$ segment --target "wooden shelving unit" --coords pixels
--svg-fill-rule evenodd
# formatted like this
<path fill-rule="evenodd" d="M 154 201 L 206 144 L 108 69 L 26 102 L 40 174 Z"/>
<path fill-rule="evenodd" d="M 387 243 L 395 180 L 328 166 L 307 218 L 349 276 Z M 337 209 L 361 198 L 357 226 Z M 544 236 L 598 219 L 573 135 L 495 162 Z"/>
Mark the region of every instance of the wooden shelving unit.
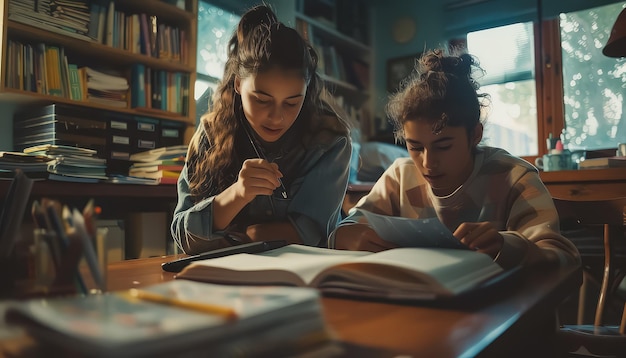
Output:
<path fill-rule="evenodd" d="M 159 58 L 114 47 L 92 40 L 78 39 L 73 34 L 47 30 L 35 22 L 27 23 L 10 18 L 9 4 L 14 0 L 0 0 L 0 18 L 2 22 L 0 30 L 0 103 L 10 103 L 15 105 L 17 111 L 29 107 L 53 104 L 69 104 L 96 110 L 109 111 L 184 123 L 186 127 L 185 132 L 185 143 L 194 131 L 195 117 L 194 85 L 196 80 L 197 24 L 198 0 L 186 0 L 184 9 L 163 0 L 115 0 L 115 7 L 126 14 L 137 14 L 144 13 L 150 16 L 156 16 L 159 22 L 165 23 L 184 31 L 187 47 L 185 61 Z M 186 74 L 189 79 L 187 86 L 183 89 L 188 95 L 187 107 L 184 114 L 152 108 L 131 108 L 130 99 L 127 108 L 114 107 L 85 100 L 78 101 L 63 97 L 29 91 L 9 86 L 7 76 L 12 75 L 8 57 L 8 48 L 10 40 L 33 44 L 40 43 L 63 47 L 69 61 L 95 68 L 102 66 L 114 69 L 127 76 L 127 80 L 131 83 L 131 67 L 135 64 L 141 64 L 152 69 Z M 81 200 L 92 197 L 99 198 L 105 202 L 118 205 L 123 208 L 132 208 L 136 202 L 146 201 L 151 202 L 160 200 L 169 203 L 176 201 L 176 189 L 174 185 L 163 185 L 157 186 L 97 183 L 93 184 L 50 181 L 37 181 L 33 188 L 31 198 L 50 197 L 70 200 Z M 8 182 L 0 184 L 2 193 L 7 192 Z"/>
<path fill-rule="evenodd" d="M 151 0 L 115 1 L 117 8 L 126 13 L 145 13 L 155 17 L 160 21 L 184 30 L 187 46 L 187 58 L 186 62 L 157 58 L 106 45 L 102 43 L 77 38 L 69 33 L 53 32 L 41 27 L 35 22 L 29 23 L 19 22 L 10 18 L 9 3 L 16 0 L 1 0 L 0 7 L 2 23 L 0 29 L 1 51 L 0 76 L 0 102 L 12 102 L 21 107 L 25 106 L 57 103 L 72 104 L 98 109 L 108 110 L 183 122 L 192 128 L 195 123 L 194 85 L 196 76 L 197 12 L 197 0 L 187 0 L 183 9 L 160 0 Z M 113 107 L 83 100 L 78 102 L 69 98 L 27 91 L 8 86 L 7 76 L 12 75 L 7 54 L 9 41 L 18 41 L 28 43 L 43 43 L 63 47 L 70 62 L 75 61 L 95 68 L 101 66 L 110 67 L 125 74 L 130 83 L 130 69 L 133 64 L 141 64 L 152 69 L 173 72 L 179 72 L 189 76 L 189 82 L 184 90 L 188 95 L 189 100 L 184 114 L 161 110 L 140 108 L 131 108 L 130 104 L 125 108 Z"/>
<path fill-rule="evenodd" d="M 320 58 L 318 67 L 318 71 L 330 92 L 354 122 L 358 122 L 365 140 L 373 135 L 370 124 L 373 111 L 373 102 L 371 96 L 373 85 L 373 74 L 372 53 L 369 43 L 369 17 L 366 4 L 358 1 L 341 3 L 362 11 L 355 11 L 354 17 L 359 17 L 358 12 L 362 12 L 367 15 L 359 21 L 366 21 L 368 26 L 362 26 L 355 21 L 348 23 L 345 16 L 338 13 L 342 11 L 336 3 L 320 0 L 302 0 L 291 4 L 292 10 L 285 13 L 293 14 L 295 27 L 312 45 Z M 362 34 L 361 38 L 356 38 L 349 32 Z M 284 6 L 289 6 L 288 2 Z"/>

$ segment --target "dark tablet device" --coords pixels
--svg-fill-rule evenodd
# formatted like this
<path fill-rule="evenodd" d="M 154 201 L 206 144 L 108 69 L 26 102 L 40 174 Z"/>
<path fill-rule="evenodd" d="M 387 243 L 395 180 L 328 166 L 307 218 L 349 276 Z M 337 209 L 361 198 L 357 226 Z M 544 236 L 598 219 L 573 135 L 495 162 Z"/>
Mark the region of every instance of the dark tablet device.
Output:
<path fill-rule="evenodd" d="M 162 270 L 169 272 L 179 272 L 190 263 L 194 261 L 221 257 L 241 253 L 247 253 L 251 254 L 258 253 L 282 247 L 288 243 L 284 240 L 274 240 L 270 241 L 252 242 L 235 246 L 218 249 L 187 257 L 168 262 L 162 264 Z"/>

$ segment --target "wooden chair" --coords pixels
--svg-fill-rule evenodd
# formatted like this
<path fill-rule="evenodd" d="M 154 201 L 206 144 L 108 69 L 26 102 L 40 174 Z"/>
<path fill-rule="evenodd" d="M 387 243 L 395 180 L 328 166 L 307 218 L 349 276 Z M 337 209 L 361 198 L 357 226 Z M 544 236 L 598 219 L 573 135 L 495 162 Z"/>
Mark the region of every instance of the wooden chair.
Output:
<path fill-rule="evenodd" d="M 562 325 L 557 335 L 560 346 L 565 352 L 574 352 L 583 347 L 589 352 L 597 355 L 626 356 L 626 303 L 622 309 L 622 316 L 619 326 L 613 326 L 605 325 L 605 312 L 608 298 L 615 293 L 616 286 L 623 277 L 615 275 L 618 269 L 624 270 L 626 266 L 622 257 L 620 262 L 616 261 L 615 244 L 620 240 L 625 241 L 626 197 L 601 200 L 570 200 L 557 198 L 553 199 L 559 215 L 562 228 L 569 223 L 573 223 L 584 226 L 599 226 L 603 228 L 603 270 L 593 324 L 584 324 L 583 319 L 587 290 L 587 286 L 592 278 L 590 273 L 584 270 L 583 282 L 579 295 L 577 325 Z"/>

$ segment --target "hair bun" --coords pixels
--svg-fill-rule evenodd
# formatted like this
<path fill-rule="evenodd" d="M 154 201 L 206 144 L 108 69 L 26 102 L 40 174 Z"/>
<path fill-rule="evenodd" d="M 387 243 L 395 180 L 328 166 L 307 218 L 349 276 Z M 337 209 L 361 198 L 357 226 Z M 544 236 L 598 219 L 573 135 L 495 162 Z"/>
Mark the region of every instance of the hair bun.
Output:
<path fill-rule="evenodd" d="M 264 26 L 269 28 L 271 26 L 278 23 L 278 19 L 274 13 L 271 8 L 265 5 L 260 5 L 253 8 L 244 14 L 240 21 L 239 26 L 239 32 L 240 36 L 245 37 L 253 30 L 259 26 Z"/>

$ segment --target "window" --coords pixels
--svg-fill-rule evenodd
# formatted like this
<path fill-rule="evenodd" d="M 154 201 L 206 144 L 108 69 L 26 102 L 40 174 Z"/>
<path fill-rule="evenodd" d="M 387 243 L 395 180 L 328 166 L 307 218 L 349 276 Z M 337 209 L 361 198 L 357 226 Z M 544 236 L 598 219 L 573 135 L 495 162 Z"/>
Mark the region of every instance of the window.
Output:
<path fill-rule="evenodd" d="M 607 57 L 601 53 L 618 14 L 626 7 L 626 2 L 622 1 L 588 9 L 558 13 L 559 2 L 545 2 L 551 5 L 549 19 L 541 22 L 526 20 L 507 25 L 476 31 L 467 31 L 467 51 L 477 56 L 486 73 L 479 81 L 482 90 L 491 96 L 491 103 L 485 127 L 485 144 L 502 147 L 519 156 L 530 157 L 543 154 L 546 150 L 544 138 L 551 134 L 562 137 L 569 149 L 585 149 L 589 151 L 607 151 L 626 141 L 626 60 Z"/>
<path fill-rule="evenodd" d="M 563 67 L 563 81 L 565 128 L 565 137 L 570 149 L 579 149 L 596 150 L 616 147 L 619 142 L 626 142 L 626 115 L 624 111 L 624 99 L 626 83 L 626 60 L 608 57 L 603 54 L 602 50 L 608 39 L 614 22 L 626 3 L 623 2 L 585 10 L 561 14 L 559 20 Z"/>
<path fill-rule="evenodd" d="M 211 97 L 222 75 L 227 58 L 227 50 L 228 42 L 241 17 L 233 12 L 232 12 L 205 1 L 200 0 L 198 6 L 198 30 L 197 61 L 197 78 L 195 86 L 197 119 L 209 109 Z"/>
<path fill-rule="evenodd" d="M 534 70 L 534 53 L 533 28 L 532 21 L 472 32 L 467 35 L 467 44 L 468 52 L 476 56 L 485 74 L 477 77 L 481 87 L 480 92 L 489 94 L 490 100 L 484 131 L 483 144 L 503 148 L 514 154 L 522 156 L 537 155 L 538 145 L 537 122 L 537 106 Z"/>

